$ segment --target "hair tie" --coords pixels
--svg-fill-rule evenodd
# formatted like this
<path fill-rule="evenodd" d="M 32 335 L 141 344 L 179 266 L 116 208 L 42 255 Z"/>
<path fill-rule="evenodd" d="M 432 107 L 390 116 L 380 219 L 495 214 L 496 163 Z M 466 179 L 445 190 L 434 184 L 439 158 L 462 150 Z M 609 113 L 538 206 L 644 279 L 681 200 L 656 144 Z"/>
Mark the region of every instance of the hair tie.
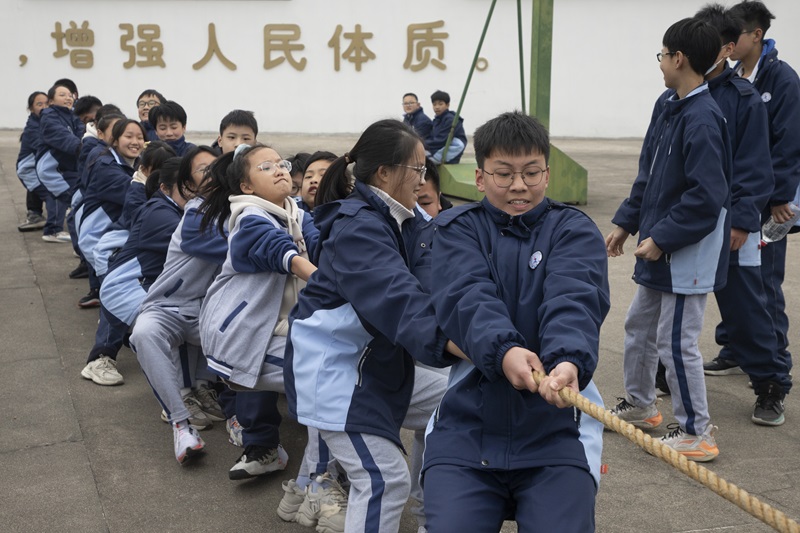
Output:
<path fill-rule="evenodd" d="M 251 148 L 251 146 L 247 144 L 241 144 L 236 147 L 236 148 L 234 152 L 233 160 L 235 160 L 240 156 L 241 152 L 249 148 Z"/>
<path fill-rule="evenodd" d="M 345 162 L 348 164 L 349 164 L 355 161 L 353 159 L 352 160 L 348 151 L 344 155 Z"/>

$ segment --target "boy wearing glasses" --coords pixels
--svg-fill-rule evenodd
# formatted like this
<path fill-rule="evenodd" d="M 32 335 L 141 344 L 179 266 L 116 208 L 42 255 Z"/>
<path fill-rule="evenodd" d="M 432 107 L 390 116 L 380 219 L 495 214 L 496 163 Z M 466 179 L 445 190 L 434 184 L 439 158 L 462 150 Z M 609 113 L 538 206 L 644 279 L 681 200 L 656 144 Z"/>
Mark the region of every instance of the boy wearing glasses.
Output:
<path fill-rule="evenodd" d="M 659 426 L 663 418 L 656 408 L 655 377 L 659 358 L 664 365 L 678 425 L 660 440 L 692 461 L 711 461 L 719 454 L 709 416 L 701 356 L 697 342 L 702 326 L 707 294 L 725 286 L 730 248 L 730 217 L 731 149 L 725 120 L 704 79 L 705 74 L 717 60 L 720 49 L 720 36 L 716 29 L 703 21 L 689 18 L 673 24 L 664 34 L 662 51 L 657 55 L 667 88 L 673 90 L 669 97 L 657 101 L 639 160 L 639 171 L 628 198 L 623 201 L 612 221 L 618 226 L 605 238 L 609 257 L 620 256 L 628 235 L 639 233 L 634 280 L 639 285 L 626 317 L 623 368 L 626 395 L 612 411 L 624 420 L 646 429 Z"/>
<path fill-rule="evenodd" d="M 516 519 L 521 530 L 588 531 L 594 530 L 594 504 L 599 476 L 603 426 L 573 409 L 565 409 L 557 391 L 567 386 L 602 404 L 601 397 L 591 380 L 598 361 L 599 328 L 609 309 L 607 259 L 601 234 L 591 220 L 579 210 L 550 200 L 545 195 L 549 179 L 549 138 L 546 129 L 535 119 L 517 112 L 502 114 L 476 129 L 474 138 L 477 163 L 476 186 L 487 196 L 480 202 L 451 209 L 437 216 L 431 270 L 448 273 L 434 283 L 432 294 L 437 320 L 445 335 L 464 351 L 470 360 L 457 362 L 451 369 L 449 387 L 430 423 L 426 440 L 424 473 L 426 517 L 429 531 L 500 531 L 503 520 Z M 533 369 L 549 374 L 539 387 L 532 377 Z"/>
<path fill-rule="evenodd" d="M 772 215 L 776 222 L 783 223 L 794 215 L 788 204 L 798 202 L 797 190 L 800 183 L 800 81 L 796 72 L 785 62 L 779 59 L 774 39 L 764 39 L 774 16 L 761 1 L 743 1 L 730 8 L 728 14 L 740 20 L 742 28 L 731 57 L 736 63 L 734 69 L 738 75 L 752 83 L 759 92 L 768 114 L 771 162 L 775 180 L 774 189 L 770 191 L 768 205 L 761 215 L 764 222 Z M 767 297 L 767 309 L 773 319 L 778 355 L 781 361 L 789 370 L 792 366 L 791 354 L 788 350 L 788 317 L 785 312 L 785 300 L 782 289 L 785 272 L 787 238 L 771 243 L 761 249 L 761 275 Z M 739 362 L 731 353 L 723 350 L 719 357 L 704 367 L 707 373 L 721 374 L 737 372 Z M 773 387 L 772 404 L 783 414 L 783 393 L 788 392 L 785 383 L 783 388 Z"/>
<path fill-rule="evenodd" d="M 137 99 L 137 108 L 139 119 L 146 132 L 146 141 L 151 141 L 158 140 L 154 125 L 148 120 L 150 110 L 155 107 L 166 101 L 162 94 L 156 90 L 152 89 L 147 89 L 141 93 Z"/>
<path fill-rule="evenodd" d="M 403 96 L 402 105 L 404 113 L 403 118 L 404 123 L 412 127 L 423 140 L 428 136 L 432 128 L 432 121 L 424 112 L 422 107 L 418 101 L 417 95 L 413 93 L 407 93 Z"/>

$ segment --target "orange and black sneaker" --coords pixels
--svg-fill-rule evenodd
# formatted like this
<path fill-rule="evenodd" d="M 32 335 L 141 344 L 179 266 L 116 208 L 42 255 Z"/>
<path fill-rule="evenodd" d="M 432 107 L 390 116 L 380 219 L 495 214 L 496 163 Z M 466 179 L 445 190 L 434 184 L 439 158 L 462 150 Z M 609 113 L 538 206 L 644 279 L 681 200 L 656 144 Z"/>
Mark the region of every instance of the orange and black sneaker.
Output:
<path fill-rule="evenodd" d="M 641 429 L 652 429 L 658 426 L 662 423 L 663 418 L 654 403 L 646 407 L 637 407 L 624 398 L 618 397 L 619 402 L 610 412 L 625 421 Z"/>
<path fill-rule="evenodd" d="M 678 424 L 670 424 L 667 428 L 672 430 L 668 434 L 661 438 L 661 443 L 670 447 L 685 457 L 689 460 L 699 462 L 706 462 L 711 461 L 719 455 L 719 450 L 717 446 L 713 435 L 717 428 L 709 423 L 702 435 L 694 435 L 686 433 Z"/>

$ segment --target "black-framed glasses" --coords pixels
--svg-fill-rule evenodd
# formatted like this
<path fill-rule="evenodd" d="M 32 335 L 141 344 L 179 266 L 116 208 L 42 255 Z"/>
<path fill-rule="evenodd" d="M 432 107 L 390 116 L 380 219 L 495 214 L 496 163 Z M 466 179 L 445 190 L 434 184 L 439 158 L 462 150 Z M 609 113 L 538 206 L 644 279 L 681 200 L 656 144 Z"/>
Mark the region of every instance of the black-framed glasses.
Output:
<path fill-rule="evenodd" d="M 675 51 L 677 52 L 660 52 L 656 54 L 657 61 L 660 63 L 661 62 L 663 57 L 666 56 L 673 56 L 677 54 L 679 52 Z"/>
<path fill-rule="evenodd" d="M 277 163 L 266 161 L 268 162 L 263 162 L 255 167 L 268 174 L 274 174 L 279 167 L 284 170 L 288 173 L 291 173 L 292 167 L 291 161 L 283 160 Z"/>
<path fill-rule="evenodd" d="M 399 164 L 392 165 L 407 168 L 413 170 L 419 174 L 421 180 L 424 180 L 427 171 L 427 167 L 426 166 L 416 167 L 407 165 Z"/>
<path fill-rule="evenodd" d="M 493 173 L 481 168 L 481 171 L 491 176 L 498 187 L 503 188 L 509 188 L 513 184 L 514 178 L 518 173 L 521 176 L 524 183 L 527 187 L 537 186 L 542 182 L 544 174 L 549 170 L 549 167 L 543 169 L 537 166 L 530 166 L 521 171 L 513 171 L 510 169 L 497 169 Z"/>
<path fill-rule="evenodd" d="M 155 100 L 150 100 L 148 101 L 139 101 L 137 105 L 139 109 L 140 108 L 144 108 L 147 107 L 151 108 L 159 105 L 161 103 Z"/>

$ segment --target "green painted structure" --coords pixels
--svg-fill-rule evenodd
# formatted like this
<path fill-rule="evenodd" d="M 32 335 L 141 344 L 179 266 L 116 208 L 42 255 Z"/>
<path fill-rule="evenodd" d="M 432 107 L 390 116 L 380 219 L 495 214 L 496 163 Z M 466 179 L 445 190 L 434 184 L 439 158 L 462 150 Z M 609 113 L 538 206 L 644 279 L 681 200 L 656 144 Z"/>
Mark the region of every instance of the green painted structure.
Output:
<path fill-rule="evenodd" d="M 551 82 L 553 13 L 553 0 L 533 0 L 528 111 L 549 129 Z M 547 196 L 558 201 L 571 204 L 586 204 L 588 200 L 588 171 L 552 144 L 549 163 L 551 170 Z M 475 160 L 462 162 L 457 164 L 440 165 L 441 190 L 448 195 L 469 200 L 480 200 L 483 195 L 475 188 Z M 484 35 L 490 21 L 494 5 L 493 1 L 484 30 Z M 469 84 L 469 78 L 458 111 L 459 115 Z M 476 56 L 476 61 L 483 40 L 482 36 Z M 522 107 L 524 111 L 525 104 L 523 95 Z M 524 74 L 521 68 L 521 79 Z"/>

